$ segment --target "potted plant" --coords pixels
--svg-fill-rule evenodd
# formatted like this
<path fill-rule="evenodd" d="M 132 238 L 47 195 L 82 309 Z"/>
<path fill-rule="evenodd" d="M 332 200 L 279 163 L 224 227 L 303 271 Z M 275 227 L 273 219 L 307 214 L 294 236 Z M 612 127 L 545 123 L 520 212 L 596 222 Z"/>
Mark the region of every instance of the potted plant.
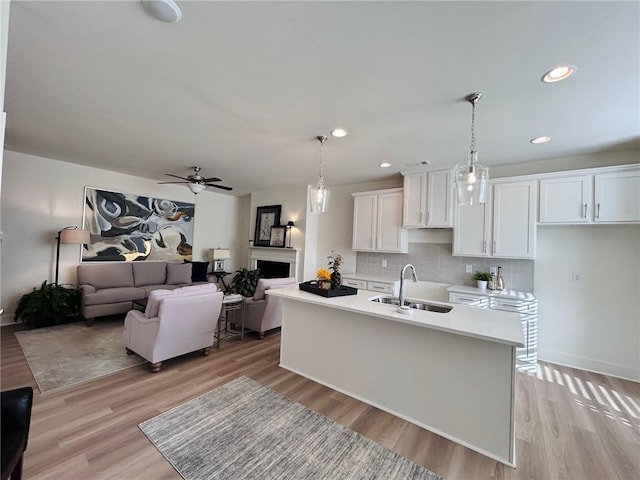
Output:
<path fill-rule="evenodd" d="M 487 288 L 487 284 L 490 280 L 491 282 L 492 277 L 491 273 L 487 272 L 476 271 L 473 275 L 473 279 L 477 281 L 477 287 L 482 290 L 484 290 Z"/>
<path fill-rule="evenodd" d="M 230 285 L 231 289 L 236 293 L 246 297 L 252 297 L 255 292 L 259 278 L 261 278 L 259 270 L 249 270 L 245 268 L 241 268 L 236 271 Z"/>
<path fill-rule="evenodd" d="M 21 320 L 31 327 L 42 327 L 55 325 L 76 320 L 80 309 L 81 295 L 80 291 L 74 286 L 66 286 L 55 284 L 48 284 L 46 279 L 39 288 L 34 288 L 33 291 L 23 295 L 19 301 L 15 313 L 15 321 Z"/>

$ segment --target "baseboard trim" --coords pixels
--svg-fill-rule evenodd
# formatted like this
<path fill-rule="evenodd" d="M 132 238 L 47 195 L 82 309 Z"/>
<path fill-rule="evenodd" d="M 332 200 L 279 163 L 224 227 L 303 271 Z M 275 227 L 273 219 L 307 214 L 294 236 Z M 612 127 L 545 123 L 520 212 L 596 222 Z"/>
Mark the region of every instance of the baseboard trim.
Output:
<path fill-rule="evenodd" d="M 606 375 L 636 382 L 640 382 L 640 369 L 612 363 L 595 360 L 584 357 L 548 350 L 538 349 L 538 360 L 578 369 Z"/>

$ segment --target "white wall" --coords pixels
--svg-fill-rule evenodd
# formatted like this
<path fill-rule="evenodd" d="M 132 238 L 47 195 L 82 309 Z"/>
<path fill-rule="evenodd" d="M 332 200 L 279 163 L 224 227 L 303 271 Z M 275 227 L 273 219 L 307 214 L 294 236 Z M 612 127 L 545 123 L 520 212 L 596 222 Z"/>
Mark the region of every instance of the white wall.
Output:
<path fill-rule="evenodd" d="M 3 182 L 1 211 L 4 236 L 2 252 L 2 304 L 8 314 L 12 313 L 20 296 L 46 280 L 53 281 L 55 266 L 56 232 L 65 226 L 82 225 L 84 186 L 195 203 L 193 260 L 206 260 L 208 248 L 220 246 L 230 248 L 232 257 L 227 263 L 227 270 L 239 266 L 237 254 L 246 243 L 246 231 L 238 225 L 238 218 L 242 218 L 242 200 L 232 196 L 206 191 L 194 196 L 185 186 L 161 185 L 151 180 L 5 150 L 4 155 Z M 76 283 L 75 269 L 80 259 L 80 245 L 60 245 L 60 283 Z M 12 315 L 6 318 L 4 323 L 13 321 Z"/>
<path fill-rule="evenodd" d="M 539 300 L 539 359 L 640 381 L 640 225 L 610 226 L 538 227 L 537 257 L 535 261 L 535 292 Z M 578 273 L 581 279 L 577 283 L 572 280 L 572 273 Z"/>

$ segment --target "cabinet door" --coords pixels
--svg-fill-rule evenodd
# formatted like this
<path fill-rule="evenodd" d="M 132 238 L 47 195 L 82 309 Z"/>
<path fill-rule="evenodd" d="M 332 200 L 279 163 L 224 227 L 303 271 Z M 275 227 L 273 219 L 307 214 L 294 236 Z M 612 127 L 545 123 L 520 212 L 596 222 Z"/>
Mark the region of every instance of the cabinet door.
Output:
<path fill-rule="evenodd" d="M 408 239 L 407 230 L 402 228 L 402 223 L 403 215 L 402 211 L 403 203 L 403 192 L 396 192 L 392 193 L 382 193 L 378 195 L 377 208 L 377 228 L 376 235 L 377 239 L 376 248 L 379 251 L 400 253 L 404 253 L 408 252 Z"/>
<path fill-rule="evenodd" d="M 444 228 L 453 226 L 453 199 L 452 176 L 451 168 L 446 170 L 428 172 L 427 193 L 427 212 L 426 227 Z"/>
<path fill-rule="evenodd" d="M 639 170 L 627 171 L 617 173 L 595 174 L 595 203 L 594 222 L 640 222 L 640 168 Z"/>
<path fill-rule="evenodd" d="M 456 206 L 454 225 L 453 250 L 453 255 L 464 256 L 472 256 L 483 257 L 489 255 L 490 225 L 490 197 L 485 205 L 461 206 Z"/>
<path fill-rule="evenodd" d="M 426 198 L 425 194 L 427 173 L 420 173 L 418 174 L 412 174 L 404 176 L 403 203 L 403 228 L 414 228 L 425 227 L 425 216 Z"/>
<path fill-rule="evenodd" d="M 540 180 L 539 211 L 539 223 L 568 223 L 573 224 L 589 222 L 593 215 L 592 208 L 592 186 L 593 180 L 591 175 L 544 179 Z"/>
<path fill-rule="evenodd" d="M 354 197 L 353 241 L 352 246 L 353 250 L 366 251 L 375 251 L 376 218 L 377 204 L 377 195 L 364 195 Z"/>
<path fill-rule="evenodd" d="M 493 205 L 492 256 L 515 258 L 534 258 L 535 254 L 536 222 L 535 210 L 537 189 L 537 183 L 534 179 L 530 181 L 507 183 L 497 183 L 493 185 L 492 201 Z"/>

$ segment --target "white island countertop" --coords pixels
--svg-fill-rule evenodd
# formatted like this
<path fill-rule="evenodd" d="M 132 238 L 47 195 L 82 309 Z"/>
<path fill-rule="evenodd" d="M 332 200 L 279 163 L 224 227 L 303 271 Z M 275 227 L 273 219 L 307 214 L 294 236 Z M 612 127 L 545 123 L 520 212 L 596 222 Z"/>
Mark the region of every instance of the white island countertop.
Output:
<path fill-rule="evenodd" d="M 482 309 L 421 298 L 406 297 L 407 300 L 416 300 L 427 301 L 436 305 L 445 305 L 454 308 L 446 313 L 441 313 L 419 310 L 415 310 L 410 315 L 399 313 L 396 306 L 370 301 L 369 299 L 380 295 L 373 292 L 361 290 L 355 295 L 327 298 L 294 288 L 279 288 L 267 290 L 267 294 L 291 300 L 357 313 L 421 327 L 433 329 L 453 334 L 461 335 L 503 344 L 521 347 L 525 345 L 519 314 L 494 310 Z"/>
<path fill-rule="evenodd" d="M 450 292 L 454 292 L 466 294 L 480 295 L 484 296 L 508 299 L 517 300 L 532 301 L 536 300 L 536 296 L 532 293 L 513 290 L 501 290 L 479 289 L 479 288 L 461 285 L 452 285 L 446 289 Z"/>

